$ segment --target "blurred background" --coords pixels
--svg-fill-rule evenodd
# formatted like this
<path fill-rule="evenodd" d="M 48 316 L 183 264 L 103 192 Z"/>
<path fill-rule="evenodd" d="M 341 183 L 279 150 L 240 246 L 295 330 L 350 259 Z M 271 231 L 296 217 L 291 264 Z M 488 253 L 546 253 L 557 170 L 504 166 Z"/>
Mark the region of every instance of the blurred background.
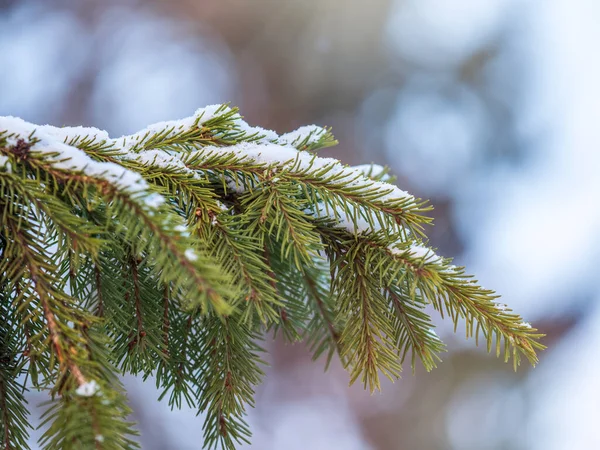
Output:
<path fill-rule="evenodd" d="M 435 227 L 429 230 L 432 245 L 470 269 L 485 286 L 497 290 L 512 307 L 548 335 L 538 368 L 523 367 L 516 373 L 440 321 L 438 331 L 450 348 L 439 368 L 431 373 L 407 368 L 400 382 L 384 385 L 383 394 L 368 395 L 360 386 L 347 387 L 347 376 L 338 365 L 323 373 L 323 360 L 313 365 L 304 345 L 271 344 L 267 377 L 257 393 L 257 408 L 249 412 L 255 449 L 446 450 L 527 450 L 599 449 L 600 435 L 595 427 L 600 419 L 600 322 L 598 268 L 600 249 L 600 1 L 591 0 L 0 0 L 0 115 L 15 115 L 37 124 L 94 125 L 115 136 L 136 131 L 151 122 L 186 117 L 205 104 L 229 102 L 240 107 L 247 122 L 284 133 L 304 124 L 331 125 L 340 145 L 322 152 L 351 164 L 375 162 L 389 165 L 402 187 L 434 204 Z M 133 407 L 142 432 L 142 449 L 201 449 L 203 418 L 188 410 L 171 413 L 167 405 L 157 403 L 154 385 L 126 379 Z M 35 393 L 29 400 L 37 405 L 44 397 Z"/>

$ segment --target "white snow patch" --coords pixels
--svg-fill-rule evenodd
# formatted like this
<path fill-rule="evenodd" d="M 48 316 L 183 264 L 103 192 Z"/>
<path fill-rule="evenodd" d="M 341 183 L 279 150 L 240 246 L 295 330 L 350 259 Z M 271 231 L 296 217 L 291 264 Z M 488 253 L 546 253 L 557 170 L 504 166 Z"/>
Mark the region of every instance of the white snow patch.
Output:
<path fill-rule="evenodd" d="M 173 155 L 161 150 L 149 150 L 138 153 L 131 153 L 123 155 L 123 158 L 129 160 L 134 160 L 142 164 L 157 166 L 163 168 L 169 168 L 176 167 L 185 169 L 186 167 L 180 159 Z"/>
<path fill-rule="evenodd" d="M 441 259 L 433 250 L 425 246 L 418 244 L 412 244 L 409 250 L 411 256 L 418 258 L 423 258 L 425 262 L 436 262 Z"/>
<path fill-rule="evenodd" d="M 68 136 L 62 132 L 70 129 L 62 129 L 49 126 L 39 126 L 26 122 L 19 118 L 9 116 L 0 118 L 0 130 L 5 130 L 14 135 L 7 140 L 10 145 L 16 145 L 18 138 L 27 139 L 32 135 L 40 141 L 31 147 L 31 151 L 44 153 L 55 169 L 81 173 L 94 178 L 100 178 L 108 181 L 118 189 L 131 194 L 147 191 L 149 187 L 141 175 L 112 162 L 99 162 L 94 160 L 83 151 L 73 146 L 60 142 Z M 155 208 L 164 203 L 164 198 L 156 193 L 151 193 L 143 199 L 147 207 Z M 72 129 L 80 131 L 91 130 L 102 131 L 96 129 L 77 127 Z"/>
<path fill-rule="evenodd" d="M 348 213 L 341 205 L 337 205 L 335 208 L 330 205 L 325 205 L 324 203 L 320 203 L 310 208 L 307 208 L 304 212 L 309 215 L 314 215 L 320 218 L 329 218 L 336 222 L 338 227 L 346 229 L 349 233 L 358 234 L 375 232 L 382 230 L 378 222 L 374 222 L 374 226 L 371 226 L 367 220 L 362 216 L 360 207 L 358 210 L 349 204 L 347 205 Z"/>
<path fill-rule="evenodd" d="M 75 392 L 78 396 L 87 397 L 91 397 L 97 394 L 100 390 L 99 386 L 95 380 L 90 380 L 90 381 L 82 384 L 77 388 Z"/>
<path fill-rule="evenodd" d="M 96 162 L 84 152 L 74 147 L 65 144 L 56 139 L 56 136 L 48 135 L 37 126 L 26 122 L 22 119 L 8 116 L 9 117 L 0 117 L 0 130 L 5 130 L 23 139 L 28 139 L 31 134 L 35 132 L 34 137 L 40 141 L 30 148 L 33 151 L 45 153 L 51 162 L 53 167 L 57 169 L 79 172 L 94 178 L 102 178 L 110 182 L 118 188 L 131 193 L 142 191 L 149 187 L 140 175 L 112 162 Z M 19 140 L 14 136 L 8 139 L 9 145 L 14 145 Z"/>
<path fill-rule="evenodd" d="M 137 162 L 145 166 L 157 167 L 161 169 L 175 169 L 179 172 L 183 172 L 195 178 L 199 178 L 197 171 L 192 170 L 185 166 L 184 162 L 180 159 L 176 153 L 171 153 L 165 150 L 153 149 L 139 152 L 139 153 L 128 152 L 120 156 L 123 159 Z"/>
<path fill-rule="evenodd" d="M 506 311 L 507 309 L 507 305 L 503 303 L 495 303 L 494 306 L 497 310 L 502 311 Z"/>
<path fill-rule="evenodd" d="M 303 126 L 294 131 L 281 135 L 277 141 L 279 144 L 292 146 L 299 145 L 306 140 L 306 144 L 309 145 L 316 143 L 323 136 L 326 131 L 325 129 L 316 125 L 306 125 L 308 126 Z"/>
<path fill-rule="evenodd" d="M 203 108 L 198 109 L 193 115 L 182 119 L 158 122 L 150 125 L 134 134 L 120 137 L 112 141 L 127 151 L 134 147 L 143 141 L 147 136 L 151 136 L 158 133 L 162 133 L 168 129 L 170 130 L 165 136 L 166 139 L 184 131 L 189 130 L 208 121 L 216 116 L 218 111 L 222 115 L 231 109 L 223 108 L 222 105 L 210 105 Z"/>
<path fill-rule="evenodd" d="M 138 145 L 147 137 L 170 130 L 165 136 L 165 138 L 171 137 L 179 133 L 201 126 L 210 120 L 230 112 L 231 108 L 216 104 L 198 109 L 192 116 L 176 120 L 158 122 L 150 125 L 136 133 L 118 138 L 112 141 L 125 150 L 128 150 Z M 232 118 L 235 128 L 248 136 L 256 136 L 258 142 L 267 142 L 276 140 L 278 136 L 274 131 L 248 125 L 239 114 L 234 114 Z"/>
<path fill-rule="evenodd" d="M 48 125 L 37 126 L 37 130 L 58 141 L 67 142 L 71 141 L 74 137 L 80 137 L 79 141 L 84 140 L 111 141 L 107 131 L 92 127 L 84 127 L 80 126 L 76 127 L 57 127 Z"/>
<path fill-rule="evenodd" d="M 80 126 L 74 127 L 57 127 L 50 125 L 35 125 L 18 118 L 10 116 L 0 117 L 0 130 L 5 130 L 9 133 L 17 133 L 22 139 L 27 139 L 33 130 L 36 130 L 36 137 L 40 138 L 42 135 L 51 141 L 55 141 L 65 143 L 78 136 L 80 141 L 84 139 L 92 140 L 107 141 L 111 140 L 108 133 L 104 130 L 92 127 L 84 127 Z M 14 144 L 17 140 L 11 140 L 8 144 Z"/>
<path fill-rule="evenodd" d="M 248 160 L 271 166 L 285 167 L 295 173 L 300 173 L 308 171 L 315 171 L 328 167 L 328 176 L 336 176 L 336 183 L 343 183 L 350 187 L 367 187 L 371 190 L 382 192 L 378 201 L 384 203 L 413 198 L 410 194 L 389 183 L 374 181 L 367 178 L 361 170 L 346 166 L 335 159 L 317 157 L 309 152 L 301 151 L 292 148 L 274 144 L 266 144 L 242 142 L 236 145 L 225 147 L 206 147 L 198 151 L 201 157 L 204 152 L 216 154 L 230 154 L 234 157 L 244 157 Z M 190 157 L 196 156 L 196 152 L 191 152 Z"/>
<path fill-rule="evenodd" d="M 184 253 L 185 257 L 190 261 L 193 262 L 197 261 L 198 257 L 194 250 L 190 249 L 186 249 Z"/>
<path fill-rule="evenodd" d="M 248 137 L 253 136 L 256 138 L 255 142 L 266 143 L 270 142 L 275 141 L 279 138 L 278 134 L 272 130 L 265 129 L 261 127 L 255 126 L 251 126 L 246 122 L 242 118 L 238 113 L 232 117 L 235 121 L 235 127 L 240 131 L 244 133 Z"/>
<path fill-rule="evenodd" d="M 381 175 L 385 171 L 385 167 L 377 164 L 364 164 L 360 165 L 352 166 L 353 169 L 360 171 L 367 177 L 377 177 Z M 384 174 L 384 179 L 389 179 L 390 177 Z"/>
<path fill-rule="evenodd" d="M 278 141 L 281 145 L 270 143 L 277 140 L 277 135 L 271 131 L 249 126 L 237 113 L 233 118 L 237 128 L 251 135 L 257 133 L 265 137 L 253 142 L 244 142 L 228 147 L 207 147 L 197 151 L 243 157 L 250 161 L 264 164 L 273 170 L 285 169 L 293 173 L 304 173 L 326 168 L 328 176 L 336 177 L 334 183 L 354 187 L 364 187 L 380 193 L 379 202 L 384 203 L 412 199 L 411 195 L 391 184 L 373 181 L 365 176 L 365 166 L 349 167 L 332 158 L 319 158 L 308 152 L 300 151 L 287 145 L 308 138 L 310 142 L 316 142 L 325 130 L 314 125 L 306 126 L 282 136 Z M 120 189 L 133 193 L 147 190 L 148 186 L 141 176 L 115 163 L 93 161 L 85 152 L 61 142 L 75 134 L 82 136 L 95 136 L 111 142 L 106 132 L 93 128 L 67 128 L 63 129 L 47 126 L 40 127 L 13 117 L 1 117 L 0 130 L 7 130 L 27 140 L 33 131 L 40 141 L 31 150 L 48 153 L 55 168 L 81 172 L 90 176 L 104 178 Z M 121 158 L 159 167 L 173 167 L 183 170 L 189 170 L 197 176 L 196 172 L 187 168 L 178 156 L 163 150 L 151 149 L 134 154 L 131 149 L 148 135 L 169 130 L 168 136 L 204 123 L 216 116 L 230 112 L 230 108 L 219 105 L 211 105 L 200 109 L 192 116 L 179 120 L 155 123 L 135 134 L 111 141 L 120 144 L 126 152 Z M 357 217 L 357 223 L 344 211 L 336 211 L 332 217 L 340 221 L 340 225 L 353 232 L 375 231 L 360 214 L 351 214 Z M 164 202 L 164 197 L 153 193 L 144 198 L 147 206 L 157 207 Z M 239 194 L 247 189 L 241 181 L 228 180 L 228 186 Z M 384 170 L 379 166 L 371 165 L 368 170 Z M 9 139 L 9 144 L 17 143 L 14 137 Z"/>
<path fill-rule="evenodd" d="M 144 201 L 145 205 L 151 208 L 157 208 L 165 202 L 165 200 L 163 196 L 159 194 L 155 193 L 150 194 L 144 198 Z"/>
<path fill-rule="evenodd" d="M 246 188 L 242 179 L 236 179 L 229 177 L 228 176 L 226 180 L 227 188 L 230 190 L 238 194 L 242 194 L 242 193 L 246 192 Z"/>

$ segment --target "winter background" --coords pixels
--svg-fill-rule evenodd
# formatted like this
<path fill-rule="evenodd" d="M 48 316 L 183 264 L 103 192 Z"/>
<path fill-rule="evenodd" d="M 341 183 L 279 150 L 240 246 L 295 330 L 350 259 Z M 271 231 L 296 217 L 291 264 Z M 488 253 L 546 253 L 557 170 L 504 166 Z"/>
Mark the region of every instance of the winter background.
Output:
<path fill-rule="evenodd" d="M 257 390 L 257 408 L 250 413 L 255 449 L 444 450 L 600 449 L 600 365 L 597 354 L 600 341 L 599 274 L 595 262 L 600 258 L 600 39 L 600 1 L 594 0 L 353 0 L 0 0 L 0 115 L 15 115 L 38 124 L 98 126 L 114 136 L 134 132 L 152 122 L 185 117 L 203 105 L 227 101 L 238 106 L 248 122 L 283 133 L 304 124 L 331 125 L 340 145 L 322 152 L 351 164 L 374 162 L 389 164 L 403 189 L 430 200 L 435 207 L 431 242 L 443 255 L 455 255 L 485 286 L 497 290 L 511 306 L 548 335 L 538 368 L 523 367 L 517 373 L 441 323 L 438 331 L 450 346 L 442 365 L 432 373 L 406 371 L 401 381 L 384 385 L 384 394 L 367 395 L 359 385 L 348 388 L 346 375 L 338 366 L 323 374 L 323 363 L 312 364 L 304 345 L 271 344 L 266 382 Z M 167 405 L 157 403 L 155 386 L 126 378 L 144 449 L 200 449 L 202 417 L 189 410 L 170 412 Z M 29 401 L 36 406 L 45 396 L 32 393 Z"/>

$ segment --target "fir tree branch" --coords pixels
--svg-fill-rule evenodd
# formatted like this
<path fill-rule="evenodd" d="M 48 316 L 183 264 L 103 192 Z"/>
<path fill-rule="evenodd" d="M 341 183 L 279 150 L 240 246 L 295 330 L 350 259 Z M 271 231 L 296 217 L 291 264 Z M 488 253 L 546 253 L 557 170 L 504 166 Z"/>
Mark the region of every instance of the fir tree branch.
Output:
<path fill-rule="evenodd" d="M 279 242 L 275 241 L 263 246 L 263 252 L 273 287 L 277 291 L 280 302 L 278 320 L 271 323 L 267 330 L 274 330 L 274 338 L 281 329 L 284 336 L 289 342 L 293 343 L 302 339 L 309 321 L 308 294 L 306 287 L 303 282 L 302 271 L 295 270 L 295 263 L 284 255 Z"/>
<path fill-rule="evenodd" d="M 344 256 L 340 255 L 332 261 L 336 271 L 332 289 L 335 294 L 338 307 L 338 315 L 346 319 L 340 338 L 343 351 L 342 355 L 350 372 L 350 384 L 360 378 L 364 386 L 372 392 L 376 389 L 380 389 L 379 371 L 392 381 L 399 376 L 402 369 L 396 354 L 396 347 L 393 340 L 394 330 L 387 313 L 387 302 L 382 295 L 379 287 L 370 277 L 369 269 L 359 252 L 359 247 L 350 247 Z"/>
<path fill-rule="evenodd" d="M 104 316 L 104 304 L 102 290 L 101 273 L 100 268 L 97 263 L 94 263 L 94 274 L 95 284 L 97 295 L 97 299 L 96 314 L 99 318 Z"/>
<path fill-rule="evenodd" d="M 315 358 L 327 353 L 327 365 L 337 352 L 352 381 L 359 379 L 371 390 L 380 388 L 379 374 L 396 379 L 409 352 L 413 369 L 418 358 L 427 370 L 434 368 L 444 347 L 432 329 L 431 319 L 424 309 L 429 304 L 457 325 L 464 319 L 467 337 L 484 335 L 489 352 L 494 348 L 517 365 L 521 354 L 536 364 L 542 335 L 464 273 L 424 244 L 428 205 L 389 183 L 387 169 L 374 165 L 351 167 L 310 153 L 336 143 L 329 130 L 311 125 L 280 136 L 271 131 L 247 125 L 236 110 L 220 104 L 198 110 L 192 117 L 153 125 L 133 135 L 111 140 L 106 132 L 92 128 L 36 126 L 12 117 L 0 117 L 0 311 L 9 318 L 0 328 L 0 358 L 9 353 L 12 366 L 0 366 L 0 405 L 10 413 L 0 412 L 0 438 L 8 449 L 23 443 L 27 437 L 24 405 L 15 375 L 25 369 L 36 389 L 50 387 L 54 398 L 44 418 L 47 428 L 41 442 L 49 449 L 68 448 L 122 449 L 134 447 L 126 403 L 113 364 L 120 366 L 120 372 L 156 376 L 157 387 L 173 408 L 185 403 L 206 412 L 205 446 L 231 449 L 251 436 L 244 417 L 262 373 L 257 340 L 267 331 L 282 332 L 290 342 L 305 338 Z"/>
<path fill-rule="evenodd" d="M 223 296 L 227 296 L 230 292 L 225 285 L 223 277 L 215 267 L 216 261 L 209 261 L 207 257 L 192 250 L 195 245 L 174 229 L 182 224 L 180 220 L 162 203 L 162 198 L 148 189 L 139 179 L 132 177 L 142 189 L 129 187 L 121 188 L 122 181 L 113 184 L 107 177 L 93 175 L 102 169 L 97 169 L 91 173 L 64 170 L 64 159 L 59 156 L 58 163 L 53 160 L 58 153 L 51 150 L 40 153 L 34 146 L 38 141 L 33 140 L 23 158 L 35 173 L 43 172 L 53 180 L 56 189 L 62 189 L 64 194 L 72 196 L 80 191 L 84 194 L 92 187 L 105 198 L 107 202 L 112 202 L 110 218 L 113 214 L 121 218 L 120 227 L 128 231 L 137 252 L 148 251 L 156 252 L 157 259 L 160 264 L 162 281 L 178 283 L 190 296 L 190 303 L 198 303 L 207 309 L 209 304 L 218 312 L 227 312 L 229 308 Z M 180 267 L 188 273 L 184 278 L 177 272 Z M 8 146 L 8 150 L 14 153 L 16 146 Z M 138 229 L 146 239 L 139 240 Z"/>
<path fill-rule="evenodd" d="M 25 372 L 26 359 L 20 351 L 21 343 L 24 339 L 23 333 L 19 331 L 17 324 L 12 322 L 9 306 L 9 301 L 3 288 L 0 292 L 0 316 L 2 320 L 0 324 L 0 440 L 1 448 L 5 450 L 29 449 L 28 441 L 30 425 L 30 421 L 28 417 L 27 403 L 24 397 L 25 383 L 18 380 Z"/>
<path fill-rule="evenodd" d="M 93 411 L 89 410 L 89 401 L 82 401 L 71 407 L 67 406 L 68 399 L 80 390 L 85 393 L 89 386 L 95 386 L 102 381 L 97 364 L 89 355 L 90 344 L 80 330 L 90 327 L 91 317 L 88 317 L 75 306 L 74 300 L 56 289 L 59 284 L 53 274 L 59 272 L 58 268 L 44 259 L 40 253 L 41 247 L 32 233 L 17 222 L 9 220 L 5 232 L 7 244 L 4 254 L 13 260 L 11 264 L 2 268 L 8 274 L 10 282 L 14 284 L 26 277 L 29 288 L 25 291 L 27 304 L 37 300 L 44 321 L 43 326 L 32 339 L 33 351 L 38 355 L 48 352 L 49 356 L 45 360 L 51 376 L 57 381 L 52 392 L 61 396 L 57 408 L 51 417 L 56 418 L 63 414 L 63 408 L 69 408 L 79 417 L 90 417 L 95 414 L 104 414 L 111 419 L 107 430 L 91 421 L 86 424 L 79 421 L 78 430 L 81 435 L 94 435 L 97 429 L 101 429 L 114 440 L 126 439 L 115 433 L 114 422 L 128 435 L 129 427 L 123 428 L 120 421 L 126 413 L 124 406 L 116 409 L 103 404 L 95 405 Z M 48 449 L 65 448 L 62 437 L 66 429 L 55 422 L 47 432 L 43 441 Z M 54 374 L 55 359 L 58 364 L 58 372 Z M 103 383 L 103 389 L 109 392 L 109 386 Z M 14 271 L 15 266 L 24 269 Z M 110 448 L 130 448 L 114 446 Z"/>
<path fill-rule="evenodd" d="M 183 162 L 189 169 L 214 173 L 221 173 L 224 180 L 232 177 L 236 184 L 240 181 L 243 189 L 253 191 L 259 183 L 268 183 L 275 177 L 278 183 L 272 183 L 274 187 L 286 181 L 298 183 L 315 214 L 319 217 L 330 215 L 337 219 L 347 216 L 351 217 L 353 222 L 363 220 L 372 228 L 394 233 L 401 232 L 403 227 L 418 235 L 423 235 L 422 226 L 431 220 L 421 214 L 429 210 L 423 202 L 390 185 L 370 180 L 364 176 L 362 172 L 343 167 L 337 161 L 324 159 L 311 155 L 306 156 L 299 153 L 288 153 L 268 145 L 241 144 L 236 147 L 215 148 L 209 147 L 188 154 L 182 157 Z M 275 162 L 270 157 L 262 155 L 281 154 Z"/>
<path fill-rule="evenodd" d="M 235 449 L 236 444 L 249 443 L 250 432 L 244 420 L 246 405 L 254 406 L 254 386 L 258 384 L 264 374 L 258 366 L 261 362 L 257 352 L 263 351 L 254 341 L 259 337 L 240 321 L 233 318 L 207 318 L 201 338 L 201 354 L 203 354 L 203 371 L 198 392 L 201 411 L 206 411 L 206 419 L 204 424 L 205 448 L 216 449 L 218 445 L 229 450 Z"/>
<path fill-rule="evenodd" d="M 323 353 L 327 352 L 326 369 L 328 368 L 334 353 L 337 353 L 343 365 L 347 364 L 340 341 L 340 334 L 339 329 L 341 324 L 335 320 L 335 305 L 330 290 L 330 286 L 325 284 L 325 280 L 328 280 L 325 268 L 321 267 L 322 261 L 316 262 L 315 268 L 308 268 L 303 271 L 303 278 L 307 291 L 307 296 L 311 305 L 313 306 L 313 315 L 304 332 L 304 336 L 314 353 L 314 359 L 316 359 Z"/>
<path fill-rule="evenodd" d="M 401 355 L 401 363 L 403 363 L 408 352 L 412 351 L 411 365 L 414 374 L 415 366 L 415 357 L 418 356 L 426 370 L 429 371 L 436 367 L 436 362 L 442 360 L 437 354 L 445 350 L 445 347 L 434 332 L 429 316 L 422 310 L 425 303 L 419 299 L 404 298 L 400 290 L 396 286 L 385 287 L 385 292 L 391 301 L 395 312 L 396 322 L 394 328 L 396 332 L 395 336 L 398 348 Z"/>
<path fill-rule="evenodd" d="M 241 319 L 251 324 L 256 319 L 265 324 L 277 318 L 276 308 L 280 303 L 267 271 L 265 262 L 261 255 L 262 244 L 259 238 L 248 233 L 248 219 L 241 220 L 240 215 L 232 215 L 233 211 L 221 204 L 217 211 L 208 210 L 205 221 L 203 215 L 194 217 L 196 232 L 200 240 L 204 242 L 209 252 L 232 277 L 234 284 L 241 287 L 241 291 L 233 302 L 233 306 L 239 306 L 242 314 Z M 193 220 L 190 216 L 187 220 Z"/>
<path fill-rule="evenodd" d="M 156 379 L 157 387 L 162 390 L 159 396 L 159 401 L 168 395 L 168 404 L 172 407 L 181 408 L 184 399 L 188 407 L 197 407 L 195 388 L 199 382 L 197 367 L 202 365 L 197 344 L 201 317 L 197 308 L 189 313 L 183 313 L 176 303 L 162 312 L 167 316 L 168 326 L 168 333 L 165 339 L 168 344 L 166 348 L 166 357 L 159 361 L 156 373 Z"/>

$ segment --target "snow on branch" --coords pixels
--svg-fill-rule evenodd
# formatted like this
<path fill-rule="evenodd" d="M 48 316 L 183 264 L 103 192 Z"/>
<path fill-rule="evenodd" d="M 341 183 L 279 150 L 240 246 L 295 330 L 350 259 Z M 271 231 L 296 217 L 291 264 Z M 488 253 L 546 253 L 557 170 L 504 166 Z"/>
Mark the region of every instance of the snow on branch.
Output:
<path fill-rule="evenodd" d="M 97 128 L 39 126 L 14 117 L 0 117 L 0 255 L 0 285 L 9 287 L 0 310 L 11 332 L 18 329 L 20 338 L 34 332 L 35 361 L 23 352 L 24 368 L 43 375 L 34 388 L 49 389 L 57 398 L 46 415 L 53 421 L 42 442 L 86 442 L 88 447 L 130 448 L 129 410 L 120 388 L 112 389 L 116 372 L 153 376 L 172 407 L 186 402 L 205 414 L 204 437 L 206 447 L 232 450 L 251 435 L 244 417 L 247 406 L 254 404 L 254 388 L 263 378 L 261 341 L 266 330 L 280 332 L 290 341 L 307 340 L 315 356 L 338 354 L 352 381 L 359 380 L 371 390 L 380 389 L 380 375 L 398 378 L 406 355 L 412 353 L 411 366 L 419 359 L 427 371 L 435 367 L 445 346 L 432 330 L 427 304 L 457 325 L 464 321 L 467 337 L 484 336 L 488 349 L 518 365 L 523 355 L 535 365 L 542 335 L 463 271 L 429 247 L 424 226 L 430 223 L 427 203 L 392 184 L 386 168 L 372 163 L 352 167 L 314 152 L 337 143 L 329 129 L 311 125 L 283 134 L 246 124 L 235 107 L 210 105 L 183 119 L 155 123 L 134 134 L 113 138 Z"/>

